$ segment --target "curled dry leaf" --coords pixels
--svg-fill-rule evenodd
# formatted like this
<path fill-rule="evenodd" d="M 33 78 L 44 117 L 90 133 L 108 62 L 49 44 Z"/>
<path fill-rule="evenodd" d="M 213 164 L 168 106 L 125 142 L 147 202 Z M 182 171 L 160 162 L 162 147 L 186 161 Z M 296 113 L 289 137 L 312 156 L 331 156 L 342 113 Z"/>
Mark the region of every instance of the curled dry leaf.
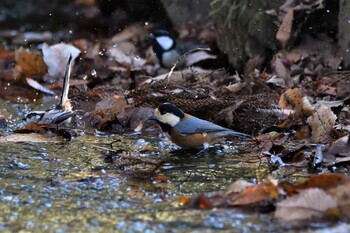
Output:
<path fill-rule="evenodd" d="M 273 182 L 269 181 L 268 182 L 260 184 L 261 185 L 246 188 L 245 190 L 241 192 L 238 196 L 235 196 L 233 202 L 229 205 L 232 206 L 242 206 L 255 205 L 264 202 L 272 202 L 272 201 L 277 199 L 279 195 L 279 191 L 277 186 L 273 183 Z"/>
<path fill-rule="evenodd" d="M 227 190 L 226 194 L 228 195 L 234 193 L 239 193 L 248 188 L 249 187 L 254 186 L 254 184 L 250 182 L 240 179 L 241 180 L 237 180 L 228 187 Z"/>
<path fill-rule="evenodd" d="M 284 47 L 286 46 L 288 41 L 290 38 L 292 29 L 294 14 L 294 9 L 289 9 L 282 22 L 278 31 L 276 35 L 276 39 L 281 43 L 282 47 Z"/>
<path fill-rule="evenodd" d="M 301 111 L 302 109 L 303 102 L 302 101 L 302 96 L 300 90 L 296 88 L 292 89 L 289 89 L 282 94 L 281 96 L 278 104 L 279 108 L 284 109 L 292 110 L 297 111 Z"/>
<path fill-rule="evenodd" d="M 296 195 L 288 198 L 278 203 L 277 204 L 277 208 L 275 213 L 275 217 L 280 220 L 287 221 L 301 220 L 305 220 L 309 219 L 313 217 L 321 217 L 326 215 L 328 210 L 337 208 L 337 201 L 331 196 L 324 191 L 318 188 L 313 188 L 302 191 Z"/>
<path fill-rule="evenodd" d="M 80 50 L 73 46 L 73 45 L 62 43 L 57 44 L 50 46 L 45 43 L 44 42 L 42 49 L 44 62 L 45 62 L 48 68 L 48 72 L 49 76 L 57 78 L 63 77 L 68 59 L 71 54 L 73 61 L 80 54 Z"/>
<path fill-rule="evenodd" d="M 337 117 L 332 111 L 329 107 L 322 105 L 319 109 L 310 116 L 307 120 L 312 130 L 312 140 L 317 143 L 322 143 L 326 142 L 331 139 L 330 135 L 336 122 Z"/>

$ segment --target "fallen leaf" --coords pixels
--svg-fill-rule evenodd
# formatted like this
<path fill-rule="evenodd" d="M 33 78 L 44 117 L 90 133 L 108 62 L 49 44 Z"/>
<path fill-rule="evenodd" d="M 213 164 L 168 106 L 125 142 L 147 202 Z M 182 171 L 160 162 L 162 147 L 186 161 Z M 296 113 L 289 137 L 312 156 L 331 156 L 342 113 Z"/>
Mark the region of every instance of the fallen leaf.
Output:
<path fill-rule="evenodd" d="M 275 55 L 271 65 L 273 70 L 276 75 L 277 76 L 272 76 L 267 82 L 267 83 L 271 83 L 285 88 L 293 86 L 292 85 L 292 81 L 290 75 L 290 71 L 288 67 L 284 64 L 282 57 L 283 57 L 282 54 L 279 53 Z"/>
<path fill-rule="evenodd" d="M 42 76 L 46 74 L 47 72 L 47 67 L 45 63 L 44 62 L 43 58 L 40 54 L 36 54 L 28 50 L 21 48 L 17 50 L 16 49 L 15 54 L 16 62 L 17 64 L 14 69 L 14 74 L 15 78 L 23 78 L 37 76 Z"/>
<path fill-rule="evenodd" d="M 120 64 L 124 65 L 128 65 L 134 67 L 141 67 L 146 64 L 146 60 L 143 59 L 136 55 L 131 54 L 123 51 L 118 47 L 117 47 L 114 46 L 108 49 L 109 52 L 108 53 L 109 57 Z"/>
<path fill-rule="evenodd" d="M 37 82 L 37 81 L 30 78 L 26 78 L 26 80 L 28 85 L 36 90 L 37 90 L 49 95 L 55 95 L 55 93 L 49 89 Z"/>
<path fill-rule="evenodd" d="M 204 51 L 195 51 L 197 52 L 190 53 L 190 54 L 186 56 L 186 66 L 188 67 L 195 64 L 195 63 L 199 63 L 198 62 L 210 59 L 216 59 L 217 57 L 217 56 L 210 54 Z"/>
<path fill-rule="evenodd" d="M 293 23 L 294 13 L 294 9 L 289 9 L 282 22 L 276 35 L 276 39 L 281 43 L 282 47 L 284 47 L 286 46 L 289 39 L 290 39 Z"/>
<path fill-rule="evenodd" d="M 56 78 L 60 78 L 64 76 L 64 74 L 67 62 L 70 55 L 71 55 L 73 60 L 80 54 L 80 50 L 73 46 L 73 45 L 62 43 L 57 44 L 50 46 L 49 46 L 45 43 L 44 42 L 42 49 L 43 55 L 43 59 L 46 64 L 48 68 L 48 72 L 49 76 Z"/>
<path fill-rule="evenodd" d="M 246 206 L 255 205 L 265 201 L 270 202 L 277 199 L 278 197 L 278 189 L 276 185 L 269 181 L 268 182 L 260 184 L 261 185 L 246 188 L 246 189 L 236 196 L 234 198 L 233 202 L 228 205 L 230 206 Z"/>
<path fill-rule="evenodd" d="M 350 161 L 350 148 L 349 135 L 347 135 L 337 140 L 333 143 L 329 149 L 325 154 L 325 159 L 329 161 L 331 163 L 328 165 L 331 165 L 342 162 L 346 162 Z"/>
<path fill-rule="evenodd" d="M 336 122 L 337 117 L 332 111 L 329 107 L 322 105 L 321 107 L 308 118 L 307 117 L 307 121 L 310 126 L 312 130 L 312 140 L 317 143 L 323 143 L 329 141 L 331 138 L 331 133 Z"/>
<path fill-rule="evenodd" d="M 7 50 L 6 49 L 3 44 L 0 43 L 0 61 L 14 61 L 15 59 L 15 55 L 14 53 Z"/>
<path fill-rule="evenodd" d="M 37 133 L 23 134 L 18 133 L 12 135 L 0 137 L 0 141 L 1 143 L 10 142 L 15 142 L 13 143 L 21 142 L 40 143 L 48 143 L 46 142 L 55 143 L 61 143 L 65 141 L 63 137 L 53 136 L 54 137 L 50 136 L 50 137 L 47 135 Z"/>
<path fill-rule="evenodd" d="M 165 183 L 168 182 L 168 177 L 165 175 L 158 175 L 154 177 L 153 176 L 153 180 Z"/>
<path fill-rule="evenodd" d="M 350 182 L 346 182 L 345 184 L 337 186 L 337 187 L 328 191 L 329 194 L 336 200 L 338 204 L 338 208 L 340 212 L 340 216 L 343 217 L 345 217 L 348 221 L 350 218 Z"/>
<path fill-rule="evenodd" d="M 119 43 L 123 41 L 132 40 L 130 41 L 137 42 L 145 39 L 148 34 L 147 30 L 143 25 L 136 23 L 137 24 L 133 24 L 127 27 L 122 31 L 118 33 L 114 36 L 111 39 L 111 43 Z"/>
<path fill-rule="evenodd" d="M 313 188 L 302 191 L 296 195 L 288 198 L 278 203 L 276 207 L 275 218 L 285 221 L 305 220 L 316 217 L 321 217 L 326 215 L 328 210 L 337 208 L 337 201 L 331 196 L 324 191 L 318 188 Z"/>
<path fill-rule="evenodd" d="M 237 180 L 228 187 L 226 193 L 228 195 L 234 193 L 239 193 L 248 188 L 249 187 L 254 186 L 254 184 L 250 182 L 240 179 L 241 180 Z"/>
<path fill-rule="evenodd" d="M 296 88 L 292 89 L 289 89 L 284 92 L 281 96 L 278 104 L 279 108 L 283 109 L 287 109 L 297 111 L 301 111 L 303 106 L 302 97 L 300 90 Z"/>
<path fill-rule="evenodd" d="M 294 185 L 284 185 L 283 183 L 279 185 L 282 189 L 286 191 L 288 195 L 291 195 L 296 193 L 300 191 L 301 190 L 313 188 L 318 188 L 322 189 L 327 190 L 337 187 L 339 185 L 346 183 L 349 179 L 346 175 L 342 174 L 329 174 L 325 173 L 325 174 L 311 176 L 309 179 L 304 182 L 300 184 Z"/>

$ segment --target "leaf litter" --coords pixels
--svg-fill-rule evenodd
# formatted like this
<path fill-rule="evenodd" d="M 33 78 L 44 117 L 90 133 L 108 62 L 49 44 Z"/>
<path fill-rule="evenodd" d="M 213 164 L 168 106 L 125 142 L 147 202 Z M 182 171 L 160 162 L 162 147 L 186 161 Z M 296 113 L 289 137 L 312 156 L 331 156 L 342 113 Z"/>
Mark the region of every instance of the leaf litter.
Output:
<path fill-rule="evenodd" d="M 31 123 L 0 137 L 0 142 L 50 142 L 59 143 L 79 137 L 81 131 L 99 134 L 150 133 L 159 134 L 159 129 L 147 120 L 156 106 L 164 102 L 171 102 L 186 112 L 236 130 L 255 135 L 250 151 L 257 154 L 260 160 L 267 160 L 269 171 L 277 171 L 286 167 L 306 168 L 313 173 L 333 172 L 338 169 L 349 169 L 349 114 L 350 74 L 337 71 L 342 61 L 334 46 L 328 38 L 312 38 L 299 32 L 293 34 L 293 27 L 303 25 L 294 25 L 293 18 L 296 10 L 307 10 L 309 14 L 324 7 L 322 1 L 312 1 L 305 5 L 301 4 L 294 5 L 287 1 L 279 13 L 280 26 L 276 36 L 284 49 L 276 53 L 263 70 L 254 65 L 261 63 L 262 57 L 256 57 L 247 62 L 247 70 L 252 70 L 244 75 L 234 74 L 225 66 L 219 68 L 191 66 L 181 70 L 160 68 L 158 63 L 148 55 L 149 50 L 145 50 L 149 28 L 133 24 L 111 37 L 102 40 L 68 39 L 61 43 L 48 45 L 51 39 L 42 34 L 34 41 L 45 42 L 40 46 L 13 50 L 4 45 L 0 46 L 0 66 L 1 98 L 17 102 L 33 103 L 45 95 L 55 95 L 61 88 L 67 59 L 71 55 L 75 61 L 72 73 L 72 84 L 69 97 L 78 116 L 71 127 Z M 347 195 L 350 184 L 345 175 L 325 173 L 311 178 L 301 184 L 286 184 L 282 181 L 267 178 L 255 185 L 246 181 L 236 181 L 224 192 L 210 193 L 180 198 L 181 208 L 211 209 L 215 207 L 222 208 L 252 208 L 258 212 L 274 212 L 274 218 L 283 221 L 308 220 L 314 218 L 349 219 L 349 199 Z M 102 153 L 107 165 L 96 169 L 111 169 L 128 175 L 147 177 L 166 183 L 172 179 L 158 172 L 170 158 L 156 158 L 162 149 L 156 148 L 133 149 L 129 147 Z M 188 55 L 188 64 L 194 64 L 208 59 L 213 60 L 219 58 L 220 54 L 193 53 Z M 208 26 L 197 33 L 198 38 L 210 30 Z M 187 29 L 179 30 L 185 41 Z M 7 128 L 7 124 L 3 124 L 2 130 Z M 301 43 L 293 43 L 298 38 Z"/>

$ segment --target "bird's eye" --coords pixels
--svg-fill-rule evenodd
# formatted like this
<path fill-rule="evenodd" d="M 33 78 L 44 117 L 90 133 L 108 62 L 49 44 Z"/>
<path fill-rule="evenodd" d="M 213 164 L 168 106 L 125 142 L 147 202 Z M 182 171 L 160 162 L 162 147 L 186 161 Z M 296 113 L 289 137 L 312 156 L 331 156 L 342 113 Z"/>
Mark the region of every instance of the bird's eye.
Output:
<path fill-rule="evenodd" d="M 162 110 L 160 110 L 160 114 L 162 115 L 166 114 L 166 111 Z"/>

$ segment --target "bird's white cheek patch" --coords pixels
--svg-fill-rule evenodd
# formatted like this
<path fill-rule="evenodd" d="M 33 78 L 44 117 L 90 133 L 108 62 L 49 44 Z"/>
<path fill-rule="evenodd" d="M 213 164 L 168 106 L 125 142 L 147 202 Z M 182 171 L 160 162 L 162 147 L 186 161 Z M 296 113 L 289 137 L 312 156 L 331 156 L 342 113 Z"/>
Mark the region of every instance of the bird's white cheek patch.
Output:
<path fill-rule="evenodd" d="M 180 121 L 180 118 L 179 117 L 175 115 L 170 113 L 167 113 L 163 115 L 159 115 L 157 116 L 156 114 L 156 116 L 160 122 L 167 124 L 168 124 L 173 127 L 177 125 Z"/>
<path fill-rule="evenodd" d="M 157 37 L 156 39 L 159 44 L 164 50 L 168 50 L 169 49 L 173 46 L 174 42 L 173 39 L 168 36 L 159 36 L 161 37 Z"/>

